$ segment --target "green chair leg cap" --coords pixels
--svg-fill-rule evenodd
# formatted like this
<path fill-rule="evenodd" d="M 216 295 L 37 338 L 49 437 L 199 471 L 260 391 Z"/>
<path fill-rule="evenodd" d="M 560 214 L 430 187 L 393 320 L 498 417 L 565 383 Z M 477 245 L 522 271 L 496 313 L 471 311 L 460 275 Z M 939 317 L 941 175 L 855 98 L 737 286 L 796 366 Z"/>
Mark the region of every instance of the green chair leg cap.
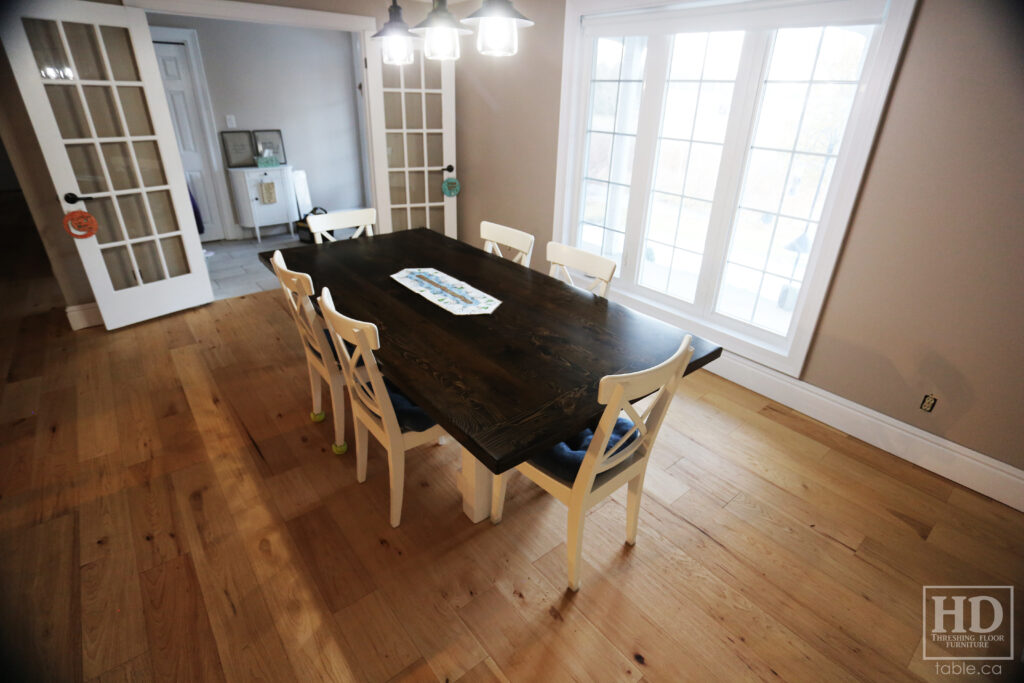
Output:
<path fill-rule="evenodd" d="M 311 412 L 310 418 L 313 422 L 318 423 L 324 421 L 326 414 L 325 412 Z"/>
<path fill-rule="evenodd" d="M 334 454 L 339 455 L 343 455 L 347 453 L 348 447 L 347 442 L 343 442 L 340 444 L 332 444 L 332 450 Z"/>

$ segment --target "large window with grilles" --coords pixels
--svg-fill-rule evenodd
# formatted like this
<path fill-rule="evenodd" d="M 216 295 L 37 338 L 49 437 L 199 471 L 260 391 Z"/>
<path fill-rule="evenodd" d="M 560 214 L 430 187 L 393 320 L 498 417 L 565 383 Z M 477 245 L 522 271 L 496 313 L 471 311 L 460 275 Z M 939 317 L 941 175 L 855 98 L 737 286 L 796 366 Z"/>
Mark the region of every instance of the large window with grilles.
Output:
<path fill-rule="evenodd" d="M 840 0 L 804 4 L 763 1 L 711 4 L 685 9 L 583 15 L 576 41 L 576 79 L 570 79 L 561 114 L 574 120 L 561 140 L 560 172 L 567 192 L 556 214 L 556 236 L 618 262 L 615 296 L 723 343 L 728 349 L 795 375 L 799 374 L 857 194 L 913 8 L 912 0 Z"/>

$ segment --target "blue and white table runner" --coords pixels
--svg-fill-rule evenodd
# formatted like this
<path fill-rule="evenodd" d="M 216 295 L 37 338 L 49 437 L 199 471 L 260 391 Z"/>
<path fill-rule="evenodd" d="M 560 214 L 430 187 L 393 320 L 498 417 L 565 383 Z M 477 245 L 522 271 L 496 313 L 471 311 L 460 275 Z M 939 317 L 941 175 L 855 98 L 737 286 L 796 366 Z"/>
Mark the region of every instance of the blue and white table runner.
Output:
<path fill-rule="evenodd" d="M 501 301 L 461 281 L 433 268 L 406 268 L 390 276 L 399 283 L 455 315 L 466 315 L 489 314 L 498 308 Z"/>

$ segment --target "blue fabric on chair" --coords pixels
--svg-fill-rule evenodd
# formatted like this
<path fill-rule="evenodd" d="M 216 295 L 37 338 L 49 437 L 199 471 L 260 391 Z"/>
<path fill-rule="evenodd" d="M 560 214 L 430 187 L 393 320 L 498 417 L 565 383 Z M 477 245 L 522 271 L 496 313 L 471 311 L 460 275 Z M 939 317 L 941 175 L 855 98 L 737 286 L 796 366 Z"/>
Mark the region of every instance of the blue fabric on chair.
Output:
<path fill-rule="evenodd" d="M 434 426 L 436 422 L 419 407 L 403 394 L 389 381 L 385 378 L 385 385 L 395 412 L 399 426 L 402 432 L 419 432 L 424 431 Z"/>
<path fill-rule="evenodd" d="M 330 349 L 334 361 L 340 365 L 340 360 L 338 356 L 332 334 L 327 329 L 323 329 L 323 331 Z M 355 352 L 356 347 L 348 342 L 343 340 L 346 348 L 350 356 Z M 358 364 L 362 365 L 362 360 L 361 358 Z"/>
<path fill-rule="evenodd" d="M 586 428 L 573 438 L 557 444 L 551 449 L 543 454 L 529 461 L 533 465 L 544 472 L 568 485 L 573 483 L 594 436 L 594 430 Z M 608 447 L 612 446 L 635 425 L 632 421 L 623 417 L 619 417 L 613 429 L 612 435 L 608 443 Z M 639 433 L 635 432 L 620 446 L 620 450 L 630 445 Z"/>

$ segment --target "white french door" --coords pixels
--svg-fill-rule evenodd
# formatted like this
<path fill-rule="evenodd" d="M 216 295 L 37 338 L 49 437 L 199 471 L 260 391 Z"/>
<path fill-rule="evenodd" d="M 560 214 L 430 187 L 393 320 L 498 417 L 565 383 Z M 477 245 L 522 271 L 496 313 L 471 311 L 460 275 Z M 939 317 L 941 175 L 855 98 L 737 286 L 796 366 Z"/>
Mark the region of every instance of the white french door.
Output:
<path fill-rule="evenodd" d="M 85 210 L 97 220 L 96 235 L 74 240 L 106 327 L 112 329 L 210 302 L 213 296 L 144 11 L 132 8 L 71 0 L 35 0 L 9 9 L 0 28 L 0 34 L 64 212 Z"/>
<path fill-rule="evenodd" d="M 416 49 L 414 63 L 404 66 L 382 65 L 383 121 L 375 120 L 376 130 L 384 130 L 386 149 L 386 178 L 380 183 L 386 190 L 386 214 L 393 231 L 425 227 L 453 238 L 457 237 L 456 197 L 443 194 L 442 185 L 446 179 L 456 177 L 455 152 L 454 63 L 423 59 L 422 50 Z"/>

